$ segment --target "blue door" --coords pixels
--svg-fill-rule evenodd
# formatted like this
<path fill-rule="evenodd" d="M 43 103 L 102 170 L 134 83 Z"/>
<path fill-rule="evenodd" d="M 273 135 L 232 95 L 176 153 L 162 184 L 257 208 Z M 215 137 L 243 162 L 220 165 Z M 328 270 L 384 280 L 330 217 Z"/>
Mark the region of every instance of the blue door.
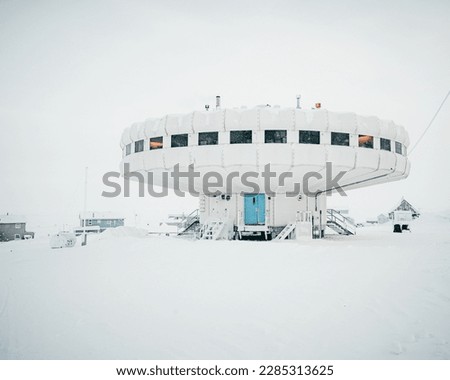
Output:
<path fill-rule="evenodd" d="M 247 225 L 265 225 L 265 194 L 244 194 L 244 223 Z"/>

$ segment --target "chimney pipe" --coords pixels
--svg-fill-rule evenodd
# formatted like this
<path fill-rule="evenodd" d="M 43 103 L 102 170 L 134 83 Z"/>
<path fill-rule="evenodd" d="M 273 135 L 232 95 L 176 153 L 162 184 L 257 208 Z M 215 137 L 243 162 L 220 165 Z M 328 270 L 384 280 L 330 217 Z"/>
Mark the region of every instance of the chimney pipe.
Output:
<path fill-rule="evenodd" d="M 205 110 L 208 111 L 209 111 L 210 106 L 209 105 L 205 105 Z"/>
<path fill-rule="evenodd" d="M 300 109 L 301 109 L 300 104 L 301 95 L 297 95 L 296 100 L 297 98 L 297 107 L 295 108 Z"/>
<path fill-rule="evenodd" d="M 220 96 L 216 96 L 216 109 L 219 109 L 221 105 L 221 98 Z"/>

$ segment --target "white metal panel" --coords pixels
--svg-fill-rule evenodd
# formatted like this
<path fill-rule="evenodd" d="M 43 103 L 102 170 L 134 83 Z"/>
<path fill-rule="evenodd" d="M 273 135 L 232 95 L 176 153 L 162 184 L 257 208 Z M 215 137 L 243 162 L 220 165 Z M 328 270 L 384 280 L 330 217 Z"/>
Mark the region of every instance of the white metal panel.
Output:
<path fill-rule="evenodd" d="M 192 154 L 194 158 L 195 167 L 198 168 L 206 166 L 212 167 L 217 166 L 218 168 L 222 166 L 222 147 L 217 145 L 204 145 L 200 146 L 192 147 Z"/>
<path fill-rule="evenodd" d="M 192 133 L 193 131 L 193 121 L 195 114 L 195 112 L 192 113 L 181 115 L 180 122 L 180 131 L 183 131 L 180 133 Z"/>
<path fill-rule="evenodd" d="M 361 168 L 368 168 L 372 170 L 376 170 L 378 169 L 379 159 L 379 151 L 372 149 L 366 148 L 362 148 L 362 147 L 356 149 L 356 167 Z"/>
<path fill-rule="evenodd" d="M 240 121 L 241 117 L 241 113 L 239 110 L 233 109 L 226 109 L 225 112 L 225 129 L 229 131 L 232 130 L 239 130 L 244 129 L 241 124 Z"/>
<path fill-rule="evenodd" d="M 257 120 L 258 118 L 258 113 L 257 109 L 244 109 L 243 111 L 242 109 L 240 124 L 241 122 L 241 129 L 252 129 L 254 130 L 258 129 L 258 124 Z"/>
<path fill-rule="evenodd" d="M 399 142 L 403 144 L 404 144 L 406 140 L 406 136 L 407 134 L 405 129 L 403 128 L 405 127 L 399 126 L 397 124 L 396 129 L 396 134 L 395 141 Z"/>
<path fill-rule="evenodd" d="M 319 109 L 315 110 L 296 111 L 296 128 L 303 130 L 310 130 L 327 131 L 329 126 L 328 119 L 328 111 Z M 302 117 L 298 117 L 300 112 L 304 114 L 304 121 Z M 302 123 L 303 121 L 307 122 L 303 125 Z"/>
<path fill-rule="evenodd" d="M 194 116 L 193 123 L 193 130 L 196 132 L 219 131 L 224 130 L 224 110 L 212 110 L 214 111 L 202 112 L 196 112 Z"/>
<path fill-rule="evenodd" d="M 380 137 L 387 139 L 395 139 L 397 133 L 397 129 L 395 124 L 391 121 L 389 120 L 380 120 Z"/>
<path fill-rule="evenodd" d="M 363 135 L 368 135 L 378 137 L 380 134 L 380 119 L 376 117 L 372 116 L 361 116 L 357 115 L 356 117 L 357 123 L 357 133 Z"/>
<path fill-rule="evenodd" d="M 144 138 L 144 124 L 142 123 L 133 123 L 131 127 L 130 128 L 130 137 L 132 140 L 133 141 L 137 141 L 143 138 Z"/>
<path fill-rule="evenodd" d="M 291 144 L 263 144 L 259 145 L 258 149 L 259 153 L 259 166 L 262 167 L 267 164 L 276 165 L 282 165 L 287 167 L 291 167 L 292 163 L 292 148 Z"/>
<path fill-rule="evenodd" d="M 390 170 L 395 169 L 396 164 L 396 160 L 395 153 L 387 151 L 381 150 L 379 152 L 380 156 L 380 160 L 379 169 L 382 170 Z"/>
<path fill-rule="evenodd" d="M 293 164 L 294 166 L 317 167 L 321 168 L 325 166 L 326 160 L 326 147 L 322 145 L 306 144 L 299 144 L 293 146 L 293 154 L 294 152 Z"/>
<path fill-rule="evenodd" d="M 164 153 L 165 149 L 156 149 L 158 150 L 153 150 L 148 153 L 150 154 L 145 154 L 144 157 L 144 166 L 146 169 L 153 168 L 151 169 L 159 168 L 163 168 L 165 167 L 164 162 Z"/>
<path fill-rule="evenodd" d="M 165 130 L 166 130 L 168 134 L 174 134 L 185 133 L 185 131 L 181 130 L 181 115 L 171 114 L 173 115 L 168 115 L 166 116 L 165 125 Z"/>
<path fill-rule="evenodd" d="M 282 108 L 278 110 L 278 122 L 279 124 L 281 129 L 291 130 L 295 130 L 296 129 L 295 124 L 296 126 L 296 117 L 295 108 Z"/>
<path fill-rule="evenodd" d="M 279 123 L 278 114 L 278 110 L 275 109 L 275 110 L 269 107 L 263 107 L 265 108 L 260 107 L 262 108 L 258 108 L 260 124 L 260 129 L 264 130 L 283 129 L 285 128 Z"/>
<path fill-rule="evenodd" d="M 353 169 L 355 165 L 356 157 L 355 148 L 346 146 L 338 146 L 330 145 L 325 147 L 327 150 L 327 161 L 331 162 L 333 166 L 340 170 L 348 170 Z"/>
<path fill-rule="evenodd" d="M 148 138 L 162 136 L 164 133 L 164 131 L 160 131 L 158 127 L 158 123 L 159 119 L 147 119 L 144 123 L 144 133 L 147 139 Z"/>
<path fill-rule="evenodd" d="M 166 169 L 171 169 L 177 164 L 181 167 L 186 167 L 193 162 L 191 159 L 190 150 L 196 148 L 184 147 L 176 147 L 178 148 L 162 149 L 164 153 L 164 157 Z M 154 152 L 149 152 L 152 153 Z"/>
<path fill-rule="evenodd" d="M 329 131 L 338 132 L 357 133 L 357 121 L 356 114 L 352 113 L 346 113 L 328 112 L 328 123 Z"/>
<path fill-rule="evenodd" d="M 223 163 L 225 167 L 236 166 L 249 166 L 253 165 L 256 169 L 257 165 L 257 144 L 233 144 L 231 145 L 225 145 L 220 149 L 223 149 L 224 158 Z"/>

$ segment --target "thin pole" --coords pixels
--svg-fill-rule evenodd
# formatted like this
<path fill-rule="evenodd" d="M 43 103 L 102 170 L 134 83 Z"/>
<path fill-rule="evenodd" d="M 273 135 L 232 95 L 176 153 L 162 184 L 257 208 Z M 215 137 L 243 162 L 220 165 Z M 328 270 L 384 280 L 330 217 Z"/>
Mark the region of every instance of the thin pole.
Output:
<path fill-rule="evenodd" d="M 87 210 L 87 193 L 88 175 L 88 167 L 85 167 L 85 176 L 84 193 L 84 205 L 83 209 L 84 213 L 85 214 Z"/>

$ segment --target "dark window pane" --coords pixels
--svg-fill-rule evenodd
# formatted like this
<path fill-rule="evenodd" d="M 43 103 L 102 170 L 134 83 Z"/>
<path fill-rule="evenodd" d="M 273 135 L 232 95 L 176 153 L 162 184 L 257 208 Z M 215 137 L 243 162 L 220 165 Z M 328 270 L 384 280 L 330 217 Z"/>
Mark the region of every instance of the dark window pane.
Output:
<path fill-rule="evenodd" d="M 252 131 L 250 130 L 247 130 L 243 131 L 231 131 L 230 134 L 230 144 L 245 144 L 252 143 Z"/>
<path fill-rule="evenodd" d="M 285 130 L 266 130 L 265 133 L 265 143 L 286 143 L 287 141 L 287 131 Z"/>
<path fill-rule="evenodd" d="M 318 131 L 299 131 L 299 143 L 308 144 L 320 144 L 320 132 Z"/>
<path fill-rule="evenodd" d="M 140 140 L 135 142 L 135 153 L 140 152 L 142 152 L 144 148 L 144 140 Z"/>
<path fill-rule="evenodd" d="M 331 135 L 331 143 L 332 145 L 349 146 L 349 134 L 347 133 L 332 132 Z"/>
<path fill-rule="evenodd" d="M 395 152 L 399 154 L 402 154 L 402 144 L 398 142 L 395 142 Z"/>
<path fill-rule="evenodd" d="M 125 148 L 125 153 L 126 155 L 130 155 L 131 153 L 131 143 L 129 144 L 127 144 Z"/>
<path fill-rule="evenodd" d="M 184 147 L 188 146 L 188 134 L 178 134 L 176 135 L 172 135 L 171 138 L 171 147 Z"/>
<path fill-rule="evenodd" d="M 391 151 L 391 141 L 388 139 L 380 138 L 380 149 L 384 150 Z"/>
<path fill-rule="evenodd" d="M 150 138 L 150 150 L 159 149 L 161 149 L 163 146 L 163 137 L 153 137 L 155 138 Z"/>
<path fill-rule="evenodd" d="M 365 135 L 359 135 L 358 139 L 358 143 L 359 147 L 369 148 L 373 148 L 373 136 Z"/>
<path fill-rule="evenodd" d="M 218 143 L 218 132 L 201 132 L 199 133 L 198 144 L 201 145 L 217 145 Z"/>

